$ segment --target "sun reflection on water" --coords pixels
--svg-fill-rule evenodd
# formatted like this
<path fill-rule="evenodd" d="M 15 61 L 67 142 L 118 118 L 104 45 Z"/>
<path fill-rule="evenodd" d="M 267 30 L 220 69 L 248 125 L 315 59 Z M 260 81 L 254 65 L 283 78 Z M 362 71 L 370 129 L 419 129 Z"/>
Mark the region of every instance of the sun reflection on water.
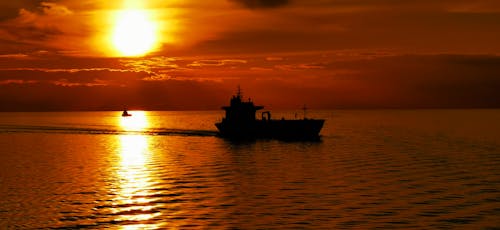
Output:
<path fill-rule="evenodd" d="M 141 229 L 145 228 L 154 229 L 160 226 L 151 226 L 148 222 L 160 214 L 155 211 L 154 199 L 151 193 L 151 189 L 155 180 L 151 173 L 151 160 L 152 154 L 149 148 L 150 145 L 148 136 L 129 133 L 124 135 L 119 135 L 120 148 L 118 152 L 119 156 L 117 164 L 118 188 L 117 197 L 113 201 L 113 206 L 116 207 L 113 211 L 116 216 L 116 221 L 123 221 L 132 223 L 124 226 L 124 229 Z M 130 117 L 121 117 L 119 123 L 122 129 L 127 132 L 140 132 L 145 130 L 150 126 L 145 112 L 141 111 L 134 111 Z"/>
<path fill-rule="evenodd" d="M 124 117 L 120 117 L 119 124 L 121 128 L 125 131 L 145 131 L 150 126 L 149 121 L 147 117 L 147 113 L 144 111 L 132 111 L 129 113 L 133 116 Z"/>

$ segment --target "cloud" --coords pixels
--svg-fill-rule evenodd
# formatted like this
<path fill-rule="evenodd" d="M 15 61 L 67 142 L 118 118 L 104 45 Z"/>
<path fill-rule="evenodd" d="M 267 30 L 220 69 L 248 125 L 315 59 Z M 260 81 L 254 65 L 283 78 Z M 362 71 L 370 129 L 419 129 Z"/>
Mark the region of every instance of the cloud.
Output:
<path fill-rule="evenodd" d="M 28 59 L 30 58 L 29 55 L 25 54 L 18 53 L 14 54 L 4 54 L 0 55 L 0 59 L 4 58 L 11 59 Z"/>
<path fill-rule="evenodd" d="M 283 57 L 283 61 L 266 61 L 267 55 L 235 58 L 230 56 L 215 58 L 186 59 L 174 58 L 158 58 L 144 62 L 139 62 L 127 67 L 118 59 L 104 59 L 100 60 L 71 58 L 65 62 L 61 62 L 62 68 L 43 68 L 42 60 L 25 60 L 24 65 L 33 63 L 33 67 L 6 68 L 0 69 L 0 110 L 70 110 L 81 109 L 88 110 L 119 109 L 128 104 L 131 108 L 150 109 L 216 109 L 225 104 L 237 85 L 241 85 L 245 91 L 245 95 L 251 96 L 256 102 L 276 108 L 299 108 L 305 103 L 311 108 L 447 108 L 500 107 L 500 56 L 490 55 L 410 55 L 373 51 L 344 52 L 278 53 L 272 55 Z M 72 64 L 79 61 L 85 68 L 75 68 Z M 186 68 L 192 63 L 203 64 L 195 68 Z M 286 71 L 279 69 L 275 64 L 283 64 Z M 141 64 L 147 66 L 148 70 L 142 70 Z M 243 67 L 233 69 L 232 64 Z M 171 69 L 171 64 L 179 67 Z"/>
<path fill-rule="evenodd" d="M 231 66 L 235 66 L 243 64 L 246 64 L 247 62 L 246 60 L 234 59 L 225 59 L 223 60 L 197 60 L 192 63 L 187 65 L 189 67 L 210 67 Z"/>
<path fill-rule="evenodd" d="M 41 111 L 64 110 L 119 110 L 126 106 L 131 109 L 155 110 L 196 109 L 216 109 L 226 101 L 226 95 L 231 93 L 221 89 L 219 83 L 180 80 L 148 81 L 129 81 L 122 85 L 111 85 L 95 83 L 79 83 L 62 77 L 54 82 L 45 81 L 27 84 L 14 83 L 6 84 L 0 84 L 0 101 L 2 105 L 0 111 Z"/>
<path fill-rule="evenodd" d="M 80 12 L 75 12 L 71 10 L 66 6 L 55 2 L 40 2 L 37 7 L 33 8 L 29 7 L 19 9 L 17 17 L 6 20 L 0 22 L 0 36 L 2 37 L 0 53 L 29 52 L 34 52 L 39 50 L 72 52 L 80 51 L 91 52 L 92 50 L 88 45 L 89 41 L 90 15 Z"/>
<path fill-rule="evenodd" d="M 272 56 L 264 58 L 268 61 L 283 61 L 283 58 L 281 57 L 270 57 Z"/>
<path fill-rule="evenodd" d="M 100 68 L 88 69 L 55 69 L 33 68 L 18 68 L 14 69 L 0 69 L 0 81 L 4 84 L 31 84 L 35 83 L 56 85 L 61 86 L 86 86 L 90 87 L 94 86 L 115 85 L 117 86 L 131 84 L 135 82 L 141 81 L 145 78 L 149 77 L 149 73 L 115 69 Z"/>
<path fill-rule="evenodd" d="M 275 68 L 277 69 L 290 71 L 288 70 L 303 70 L 318 69 L 322 69 L 326 68 L 324 63 L 303 63 L 305 64 L 289 65 L 276 65 Z"/>
<path fill-rule="evenodd" d="M 17 0 L 15 1 L 0 1 L 0 21 L 14 18 L 18 16 L 18 13 L 21 9 L 36 10 L 44 0 Z"/>
<path fill-rule="evenodd" d="M 33 80 L 28 80 L 12 79 L 8 79 L 4 80 L 0 80 L 0 85 L 11 84 L 30 84 L 37 83 L 37 81 Z"/>
<path fill-rule="evenodd" d="M 235 2 L 247 8 L 254 9 L 255 9 L 276 8 L 288 5 L 290 2 L 290 0 L 231 0 L 229 1 Z"/>
<path fill-rule="evenodd" d="M 147 72 L 152 74 L 159 71 L 172 70 L 178 69 L 180 68 L 178 64 L 176 59 L 171 57 L 157 56 L 158 57 L 144 58 L 119 59 L 124 67 L 138 72 L 141 71 Z"/>
<path fill-rule="evenodd" d="M 498 26 L 500 3 L 494 0 L 479 0 L 475 1 L 457 0 L 434 1 L 430 0 L 408 1 L 381 0 L 377 1 L 361 0 L 223 0 L 206 2 L 202 1 L 169 1 L 151 0 L 144 4 L 153 19 L 158 22 L 161 43 L 153 55 L 183 56 L 188 55 L 198 56 L 226 54 L 231 53 L 238 54 L 347 49 L 395 49 L 399 51 L 421 52 L 484 53 L 500 53 Z M 122 7 L 122 1 L 99 1 L 95 0 L 81 1 L 71 0 L 39 1 L 18 0 L 20 1 L 2 1 L 0 5 L 12 10 L 0 9 L 0 18 L 5 15 L 4 20 L 0 22 L 0 54 L 42 50 L 55 51 L 60 55 L 68 56 L 75 55 L 100 56 L 111 55 L 112 45 L 108 44 L 113 22 L 113 14 Z M 241 8 L 256 9 L 256 11 L 241 10 Z M 258 10 L 277 8 L 281 10 Z"/>
<path fill-rule="evenodd" d="M 109 84 L 108 82 L 97 79 L 93 79 L 95 80 L 92 82 L 82 83 L 72 82 L 67 79 L 62 78 L 62 79 L 57 80 L 52 82 L 54 85 L 66 87 L 85 86 L 89 87 L 98 86 L 106 86 Z"/>

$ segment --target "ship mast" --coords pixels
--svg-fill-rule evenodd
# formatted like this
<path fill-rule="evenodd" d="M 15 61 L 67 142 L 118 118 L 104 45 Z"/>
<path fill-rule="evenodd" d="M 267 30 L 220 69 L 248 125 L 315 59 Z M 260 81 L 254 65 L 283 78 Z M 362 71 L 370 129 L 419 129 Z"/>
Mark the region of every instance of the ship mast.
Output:
<path fill-rule="evenodd" d="M 237 97 L 241 99 L 242 99 L 242 94 L 240 85 L 238 85 L 237 90 Z"/>

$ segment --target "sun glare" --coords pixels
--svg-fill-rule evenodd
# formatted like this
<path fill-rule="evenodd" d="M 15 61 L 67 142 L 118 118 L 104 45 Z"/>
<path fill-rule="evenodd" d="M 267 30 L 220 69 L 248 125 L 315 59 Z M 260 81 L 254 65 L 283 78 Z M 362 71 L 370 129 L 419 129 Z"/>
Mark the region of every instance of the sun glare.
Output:
<path fill-rule="evenodd" d="M 117 13 L 116 16 L 114 28 L 112 34 L 112 43 L 115 49 L 120 55 L 127 56 L 142 56 L 154 49 L 158 39 L 157 36 L 157 25 L 149 16 L 146 10 L 122 10 Z"/>
<path fill-rule="evenodd" d="M 120 121 L 119 122 L 124 131 L 132 132 L 137 131 L 145 131 L 148 127 L 149 126 L 149 122 L 147 118 L 146 112 L 142 111 L 129 111 L 132 116 L 128 117 L 119 117 Z"/>

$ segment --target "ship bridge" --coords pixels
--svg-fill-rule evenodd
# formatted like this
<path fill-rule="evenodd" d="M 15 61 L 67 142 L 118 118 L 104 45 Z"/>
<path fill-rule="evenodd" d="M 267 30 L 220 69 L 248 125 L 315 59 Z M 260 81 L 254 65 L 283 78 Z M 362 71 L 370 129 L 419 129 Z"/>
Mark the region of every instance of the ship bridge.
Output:
<path fill-rule="evenodd" d="M 227 112 L 225 118 L 228 122 L 241 123 L 246 123 L 251 122 L 256 120 L 256 111 L 265 108 L 262 106 L 255 106 L 250 99 L 246 102 L 242 100 L 242 95 L 239 89 L 237 95 L 233 96 L 230 101 L 230 105 L 221 107 Z"/>

